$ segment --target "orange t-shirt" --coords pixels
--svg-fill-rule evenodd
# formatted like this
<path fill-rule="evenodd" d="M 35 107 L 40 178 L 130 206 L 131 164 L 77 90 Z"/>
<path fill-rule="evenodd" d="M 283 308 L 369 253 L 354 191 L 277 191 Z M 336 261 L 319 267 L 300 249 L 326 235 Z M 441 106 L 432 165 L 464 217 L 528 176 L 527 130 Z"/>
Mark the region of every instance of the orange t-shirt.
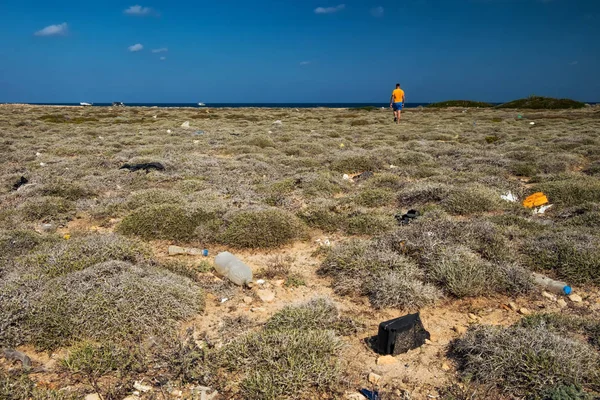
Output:
<path fill-rule="evenodd" d="M 393 101 L 394 103 L 398 103 L 403 102 L 404 96 L 404 91 L 401 89 L 395 89 L 392 93 Z"/>

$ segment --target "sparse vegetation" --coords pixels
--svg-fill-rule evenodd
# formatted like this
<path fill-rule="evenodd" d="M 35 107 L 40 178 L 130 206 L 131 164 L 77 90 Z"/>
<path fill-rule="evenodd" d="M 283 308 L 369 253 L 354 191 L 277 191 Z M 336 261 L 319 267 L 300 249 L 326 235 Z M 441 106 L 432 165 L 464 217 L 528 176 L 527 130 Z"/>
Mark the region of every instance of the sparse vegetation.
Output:
<path fill-rule="evenodd" d="M 486 108 L 493 107 L 493 105 L 489 103 L 466 100 L 450 100 L 447 101 L 429 104 L 427 107 L 436 108 L 461 107 L 464 108 Z"/>

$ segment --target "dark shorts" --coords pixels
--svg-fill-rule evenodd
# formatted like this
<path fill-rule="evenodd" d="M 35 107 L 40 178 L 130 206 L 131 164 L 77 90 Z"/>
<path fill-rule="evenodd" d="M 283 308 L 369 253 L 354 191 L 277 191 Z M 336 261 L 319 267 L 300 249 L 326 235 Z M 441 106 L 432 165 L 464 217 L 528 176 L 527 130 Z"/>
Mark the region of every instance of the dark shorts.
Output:
<path fill-rule="evenodd" d="M 401 111 L 403 107 L 402 108 L 403 104 L 400 102 L 396 102 L 398 103 L 393 103 L 393 110 L 396 111 Z"/>

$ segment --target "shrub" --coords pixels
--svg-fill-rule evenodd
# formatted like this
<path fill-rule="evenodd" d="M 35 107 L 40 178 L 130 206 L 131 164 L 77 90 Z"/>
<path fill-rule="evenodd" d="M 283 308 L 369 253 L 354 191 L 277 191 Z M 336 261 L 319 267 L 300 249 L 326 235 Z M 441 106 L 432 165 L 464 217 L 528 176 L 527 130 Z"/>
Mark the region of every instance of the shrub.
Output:
<path fill-rule="evenodd" d="M 554 233 L 542 234 L 524 242 L 523 249 L 525 260 L 532 269 L 539 270 L 554 271 L 560 279 L 566 279 L 572 284 L 593 283 L 600 283 L 600 241 L 594 236 L 569 232 L 558 232 Z"/>
<path fill-rule="evenodd" d="M 272 257 L 266 261 L 265 266 L 260 272 L 260 276 L 267 279 L 281 278 L 285 278 L 289 275 L 293 261 L 294 261 L 293 257 L 288 256 L 277 255 Z"/>
<path fill-rule="evenodd" d="M 87 187 L 78 183 L 69 181 L 59 178 L 57 180 L 43 186 L 40 193 L 45 196 L 60 197 L 74 201 L 84 198 L 92 197 L 96 195 L 94 191 Z"/>
<path fill-rule="evenodd" d="M 347 318 L 342 318 L 334 302 L 327 298 L 315 298 L 303 304 L 286 306 L 271 317 L 265 325 L 265 329 L 270 330 L 282 331 L 291 330 L 332 330 L 343 336 L 348 336 L 357 332 L 357 326 L 353 321 Z"/>
<path fill-rule="evenodd" d="M 27 199 L 20 207 L 19 207 L 24 218 L 29 221 L 58 222 L 69 220 L 73 218 L 75 214 L 75 206 L 73 202 L 60 197 L 44 196 Z"/>
<path fill-rule="evenodd" d="M 524 317 L 518 325 L 529 328 L 544 328 L 563 335 L 570 335 L 579 334 L 584 335 L 593 346 L 600 350 L 600 321 L 593 318 L 587 318 L 578 316 L 553 313 L 545 313 L 541 314 L 535 314 Z"/>
<path fill-rule="evenodd" d="M 9 400 L 76 400 L 82 397 L 76 393 L 70 393 L 64 390 L 59 391 L 46 389 L 39 387 L 29 377 L 26 373 L 16 372 L 14 371 L 10 372 L 0 368 L 0 399 Z"/>
<path fill-rule="evenodd" d="M 405 207 L 412 207 L 412 206 L 435 202 L 439 202 L 446 198 L 450 192 L 450 187 L 444 184 L 424 182 L 418 182 L 418 183 L 400 190 L 398 197 L 399 205 Z"/>
<path fill-rule="evenodd" d="M 320 229 L 326 232 L 334 232 L 341 229 L 345 221 L 345 217 L 335 211 L 335 203 L 329 204 L 318 204 L 310 205 L 306 208 L 298 212 L 298 217 L 311 227 Z"/>
<path fill-rule="evenodd" d="M 276 209 L 266 209 L 255 211 L 243 211 L 236 214 L 228 224 L 226 229 L 220 237 L 220 241 L 225 244 L 242 248 L 268 248 L 277 247 L 289 243 L 303 235 L 303 225 L 299 219 L 288 212 Z"/>
<path fill-rule="evenodd" d="M 116 230 L 125 235 L 135 235 L 148 240 L 168 239 L 169 240 L 190 240 L 196 236 L 196 231 L 198 227 L 209 226 L 213 231 L 216 218 L 216 213 L 188 208 L 175 204 L 159 204 L 161 205 L 145 206 L 135 210 L 124 218 Z"/>
<path fill-rule="evenodd" d="M 10 231 L 4 231 L 0 232 L 0 260 L 10 260 L 32 251 L 45 242 L 51 240 L 51 238 L 44 237 L 36 232 L 27 230 L 14 230 Z M 2 270 L 2 266 L 0 266 L 0 271 Z"/>
<path fill-rule="evenodd" d="M 262 136 L 255 136 L 248 140 L 247 144 L 254 146 L 256 146 L 262 149 L 269 147 L 275 147 L 275 144 L 270 138 Z"/>
<path fill-rule="evenodd" d="M 392 173 L 388 173 L 384 172 L 384 173 L 377 174 L 369 181 L 369 185 L 373 187 L 381 188 L 385 189 L 398 190 L 402 183 L 402 179 L 397 175 Z"/>
<path fill-rule="evenodd" d="M 600 180 L 592 177 L 584 178 L 574 178 L 566 180 L 558 180 L 546 182 L 537 185 L 533 190 L 542 192 L 546 194 L 550 202 L 557 205 L 566 206 L 577 206 L 585 202 L 600 202 Z"/>
<path fill-rule="evenodd" d="M 224 369 L 232 374 L 227 381 L 231 382 L 231 377 L 241 377 L 240 388 L 244 398 L 261 399 L 277 399 L 281 398 L 312 399 L 324 394 L 330 395 L 338 392 L 341 373 L 337 358 L 339 352 L 344 345 L 334 331 L 310 324 L 305 326 L 310 317 L 316 317 L 329 324 L 336 325 L 333 311 L 328 304 L 316 301 L 300 307 L 296 312 L 291 306 L 274 315 L 275 321 L 268 320 L 266 329 L 242 336 L 211 355 L 211 364 Z"/>
<path fill-rule="evenodd" d="M 344 173 L 358 173 L 366 171 L 375 171 L 383 167 L 383 161 L 374 155 L 366 154 L 353 154 L 351 155 L 343 155 L 333 161 L 332 166 L 332 170 Z"/>
<path fill-rule="evenodd" d="M 149 189 L 136 192 L 130 195 L 125 204 L 125 208 L 129 210 L 134 210 L 142 207 L 160 205 L 165 204 L 178 205 L 182 206 L 185 202 L 181 195 L 178 193 L 173 191 L 161 189 Z"/>
<path fill-rule="evenodd" d="M 21 327 L 23 336 L 28 337 L 35 346 L 41 349 L 52 349 L 84 339 L 115 341 L 138 339 L 147 335 L 163 336 L 170 333 L 175 327 L 174 323 L 201 311 L 203 307 L 203 294 L 200 288 L 193 284 L 189 280 L 149 266 L 141 267 L 118 261 L 111 261 L 46 281 L 37 293 L 31 293 L 25 320 Z"/>
<path fill-rule="evenodd" d="M 429 273 L 432 279 L 442 285 L 450 293 L 458 297 L 475 296 L 483 293 L 490 285 L 490 277 L 494 271 L 492 265 L 484 260 L 477 254 L 465 247 L 458 246 L 456 247 L 447 247 L 440 249 L 433 262 L 429 267 Z"/>
<path fill-rule="evenodd" d="M 382 272 L 374 276 L 369 289 L 369 298 L 372 305 L 377 308 L 389 307 L 412 308 L 419 308 L 434 303 L 441 295 L 440 291 L 432 285 L 424 283 L 419 280 L 419 274 L 411 276 L 404 273 L 393 270 Z"/>
<path fill-rule="evenodd" d="M 519 162 L 511 165 L 510 169 L 513 174 L 517 176 L 532 177 L 536 174 L 538 170 L 536 165 L 529 163 L 523 162 Z"/>
<path fill-rule="evenodd" d="M 389 231 L 395 224 L 395 220 L 390 216 L 381 214 L 356 212 L 349 215 L 346 220 L 343 227 L 344 232 L 349 235 L 377 235 Z"/>
<path fill-rule="evenodd" d="M 22 271 L 32 270 L 34 274 L 41 273 L 49 277 L 55 277 L 65 275 L 76 271 L 80 271 L 100 263 L 113 260 L 131 262 L 140 262 L 150 257 L 150 250 L 143 244 L 135 240 L 131 240 L 118 235 L 92 235 L 80 237 L 50 245 L 31 254 L 26 255 L 18 260 L 18 269 Z"/>
<path fill-rule="evenodd" d="M 450 351 L 458 362 L 463 375 L 470 375 L 475 380 L 484 384 L 498 387 L 506 393 L 519 397 L 537 398 L 548 386 L 577 385 L 596 387 L 600 384 L 600 358 L 596 352 L 586 344 L 559 336 L 543 328 L 536 328 L 479 326 L 469 331 L 464 337 L 453 342 Z"/>
<path fill-rule="evenodd" d="M 486 188 L 482 186 L 477 186 L 473 185 L 450 190 L 448 195 L 441 203 L 442 207 L 447 211 L 453 214 L 465 215 L 496 210 L 501 207 L 501 200 L 498 194 L 492 190 Z"/>
<path fill-rule="evenodd" d="M 583 108 L 585 107 L 585 103 L 580 102 L 569 99 L 559 99 L 547 97 L 535 96 L 529 96 L 531 97 L 516 100 L 497 106 L 499 108 L 513 108 L 536 109 L 572 109 Z"/>
<path fill-rule="evenodd" d="M 388 190 L 373 188 L 375 189 L 364 189 L 358 193 L 354 199 L 354 202 L 358 205 L 368 207 L 380 207 L 388 205 L 392 202 L 394 198 L 394 194 Z"/>

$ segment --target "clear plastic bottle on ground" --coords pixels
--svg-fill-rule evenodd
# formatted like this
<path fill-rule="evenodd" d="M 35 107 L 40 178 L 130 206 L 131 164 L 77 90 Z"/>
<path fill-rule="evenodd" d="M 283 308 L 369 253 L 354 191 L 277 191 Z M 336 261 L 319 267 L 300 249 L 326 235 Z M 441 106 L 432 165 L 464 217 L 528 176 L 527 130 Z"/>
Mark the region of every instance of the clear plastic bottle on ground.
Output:
<path fill-rule="evenodd" d="M 568 295 L 572 293 L 572 288 L 568 285 L 566 283 L 554 280 L 543 275 L 537 273 L 533 273 L 533 278 L 536 284 L 544 288 L 548 291 L 555 294 L 562 295 Z"/>
<path fill-rule="evenodd" d="M 220 252 L 215 258 L 215 269 L 217 273 L 227 278 L 236 284 L 242 286 L 252 282 L 252 270 L 243 262 L 230 252 Z"/>

